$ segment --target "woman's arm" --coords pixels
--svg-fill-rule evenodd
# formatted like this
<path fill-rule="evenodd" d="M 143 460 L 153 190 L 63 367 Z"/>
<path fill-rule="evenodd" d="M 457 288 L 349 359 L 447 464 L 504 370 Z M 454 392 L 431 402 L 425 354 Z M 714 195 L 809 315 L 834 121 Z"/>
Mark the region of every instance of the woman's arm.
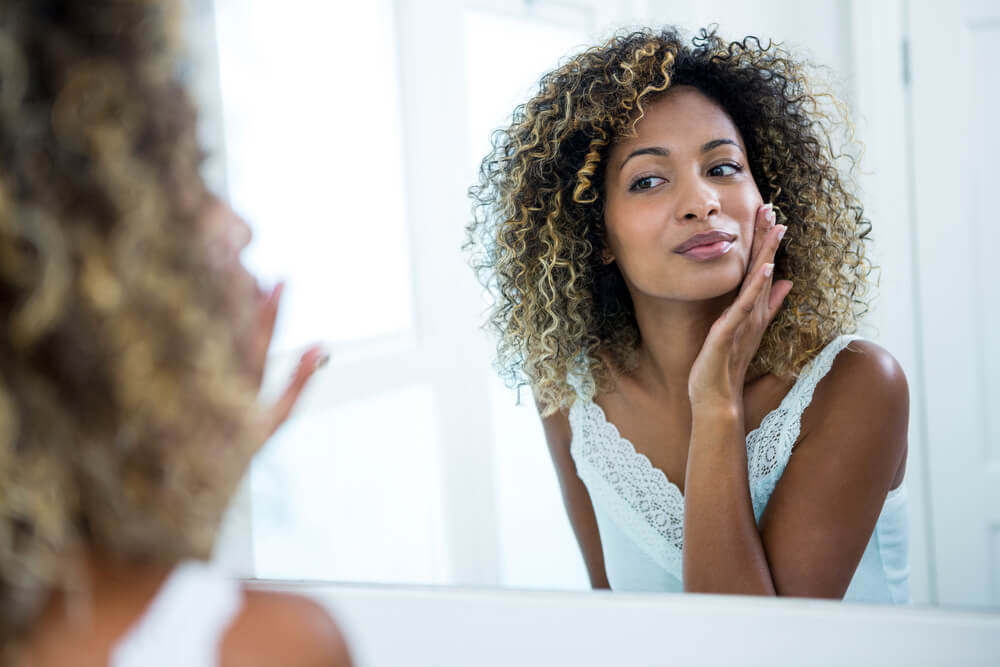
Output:
<path fill-rule="evenodd" d="M 857 341 L 838 355 L 830 372 L 819 385 L 803 420 L 803 433 L 761 519 L 760 532 L 777 593 L 784 595 L 843 598 L 874 528 L 888 491 L 899 483 L 906 456 L 909 402 L 906 378 L 898 363 L 886 350 L 872 343 Z"/>
<path fill-rule="evenodd" d="M 851 344 L 863 353 L 842 352 L 813 397 L 808 422 L 768 504 L 759 529 L 754 520 L 748 480 L 742 394 L 746 371 L 765 330 L 792 285 L 784 280 L 771 287 L 771 264 L 783 230 L 773 226 L 773 216 L 767 216 L 770 226 L 759 219 L 750 271 L 735 302 L 713 326 L 688 378 L 693 421 L 685 484 L 685 516 L 684 581 L 686 591 L 839 597 L 845 593 L 876 522 L 884 499 L 905 459 L 908 415 L 908 393 L 904 374 L 890 354 L 870 343 Z"/>
<path fill-rule="evenodd" d="M 592 587 L 596 589 L 606 589 L 610 588 L 606 574 L 600 537 L 596 519 L 590 497 L 584 484 L 578 476 L 570 452 L 572 433 L 567 415 L 561 410 L 550 416 L 541 418 L 548 447 L 558 478 L 565 507 L 582 554 Z"/>
<path fill-rule="evenodd" d="M 685 481 L 683 572 L 684 591 L 688 592 L 775 595 L 776 591 L 761 538 L 755 523 L 747 475 L 747 462 L 744 435 L 743 416 L 738 409 L 721 406 L 716 409 L 699 411 L 694 414 Z"/>
<path fill-rule="evenodd" d="M 758 209 L 748 271 L 737 298 L 713 324 L 687 378 L 692 412 L 692 427 L 685 478 L 683 578 L 685 591 L 773 595 L 777 592 L 753 513 L 748 478 L 744 433 L 743 396 L 746 374 L 769 322 L 773 319 L 792 286 L 789 281 L 781 281 L 772 288 L 773 260 L 785 228 L 775 225 L 775 214 L 766 206 Z"/>
<path fill-rule="evenodd" d="M 908 392 L 905 375 L 891 354 L 869 342 L 855 342 L 837 357 L 831 370 L 819 385 L 803 420 L 803 432 L 757 526 L 754 520 L 748 485 L 743 418 L 705 412 L 695 419 L 686 481 L 685 588 L 693 591 L 840 598 L 845 594 L 879 516 L 884 500 L 904 463 L 907 448 Z"/>

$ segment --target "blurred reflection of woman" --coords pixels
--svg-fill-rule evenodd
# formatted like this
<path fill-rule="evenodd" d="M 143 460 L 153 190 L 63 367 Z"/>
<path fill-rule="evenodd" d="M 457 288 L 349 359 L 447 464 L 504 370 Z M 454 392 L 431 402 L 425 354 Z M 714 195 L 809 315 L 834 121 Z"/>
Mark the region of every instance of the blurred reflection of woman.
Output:
<path fill-rule="evenodd" d="M 837 166 L 832 141 L 839 130 L 836 101 L 813 93 L 800 66 L 779 46 L 762 47 L 753 37 L 732 45 L 704 30 L 690 45 L 672 30 L 622 35 L 578 55 L 543 77 L 537 95 L 515 110 L 511 127 L 497 133 L 473 194 L 478 206 L 469 230 L 475 268 L 496 298 L 489 323 L 499 336 L 499 364 L 509 381 L 531 383 L 569 516 L 594 587 L 631 591 L 685 591 L 826 597 L 899 603 L 908 601 L 907 500 L 903 481 L 907 448 L 908 388 L 901 368 L 886 350 L 852 335 L 863 306 L 870 266 L 864 255 L 870 224 Z"/>
<path fill-rule="evenodd" d="M 321 358 L 319 349 L 309 349 L 280 401 L 269 411 L 257 413 L 255 399 L 281 290 L 261 291 L 240 264 L 239 253 L 249 240 L 249 228 L 225 205 L 207 193 L 200 177 L 194 112 L 174 74 L 177 64 L 170 44 L 177 27 L 176 2 L 149 0 L 86 3 L 69 0 L 25 0 L 4 3 L 0 22 L 0 663 L 41 667 L 73 665 L 342 665 L 350 663 L 340 633 L 322 607 L 296 596 L 249 591 L 205 563 L 224 509 L 253 452 L 284 419 Z"/>

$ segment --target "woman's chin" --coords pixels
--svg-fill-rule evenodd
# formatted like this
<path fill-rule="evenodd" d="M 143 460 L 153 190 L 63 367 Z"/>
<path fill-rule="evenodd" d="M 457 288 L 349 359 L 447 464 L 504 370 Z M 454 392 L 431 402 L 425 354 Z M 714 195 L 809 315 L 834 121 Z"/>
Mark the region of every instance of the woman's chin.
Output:
<path fill-rule="evenodd" d="M 693 280 L 681 286 L 681 289 L 674 288 L 669 290 L 669 294 L 664 294 L 665 298 L 688 302 L 703 302 L 735 297 L 741 286 L 743 278 L 743 274 L 734 272 L 731 276 L 716 275 L 708 280 Z"/>
<path fill-rule="evenodd" d="M 716 286 L 707 286 L 703 285 L 693 286 L 689 289 L 685 290 L 672 289 L 668 290 L 654 290 L 644 291 L 645 296 L 649 297 L 654 301 L 667 301 L 679 303 L 703 303 L 715 301 L 731 301 L 738 294 L 740 283 L 732 284 L 723 284 Z"/>
<path fill-rule="evenodd" d="M 718 264 L 708 271 L 700 270 L 664 273 L 639 282 L 628 281 L 634 299 L 637 292 L 652 299 L 680 302 L 703 302 L 735 297 L 742 285 L 745 275 L 745 263 L 734 256 L 734 260 Z"/>
<path fill-rule="evenodd" d="M 730 300 L 734 298 L 738 292 L 740 286 L 738 282 L 734 285 L 723 285 L 713 289 L 700 288 L 683 300 L 693 302 L 703 302 L 721 300 Z"/>

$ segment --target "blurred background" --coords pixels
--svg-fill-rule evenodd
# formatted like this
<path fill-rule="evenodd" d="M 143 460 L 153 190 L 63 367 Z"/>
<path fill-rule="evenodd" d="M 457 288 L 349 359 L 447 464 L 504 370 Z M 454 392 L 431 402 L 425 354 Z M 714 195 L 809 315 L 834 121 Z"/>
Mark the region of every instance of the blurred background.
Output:
<path fill-rule="evenodd" d="M 530 391 L 505 388 L 492 370 L 493 342 L 479 328 L 486 301 L 460 249 L 471 208 L 466 195 L 490 136 L 560 60 L 629 26 L 676 24 L 690 34 L 714 22 L 727 40 L 753 35 L 780 42 L 817 66 L 817 74 L 849 105 L 865 150 L 856 179 L 874 229 L 873 260 L 882 268 L 878 298 L 861 332 L 888 348 L 905 368 L 912 390 L 908 482 L 910 492 L 912 586 L 915 603 L 1000 608 L 1000 355 L 993 344 L 1000 325 L 992 274 L 992 185 L 1000 141 L 994 111 L 1000 104 L 1000 11 L 990 1 L 728 0 L 372 0 L 334 3 L 315 0 L 188 0 L 191 62 L 186 73 L 203 106 L 203 137 L 211 152 L 207 178 L 253 226 L 254 240 L 245 258 L 265 283 L 288 282 L 265 386 L 265 398 L 280 389 L 305 345 L 321 341 L 333 356 L 305 394 L 294 416 L 257 458 L 230 512 L 216 557 L 246 577 L 584 590 L 588 581 L 562 505 Z"/>

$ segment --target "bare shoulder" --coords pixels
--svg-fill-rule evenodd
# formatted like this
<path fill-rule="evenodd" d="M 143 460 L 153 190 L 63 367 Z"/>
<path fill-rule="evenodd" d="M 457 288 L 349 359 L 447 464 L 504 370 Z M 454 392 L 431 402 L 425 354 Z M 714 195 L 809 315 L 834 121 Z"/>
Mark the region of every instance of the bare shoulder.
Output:
<path fill-rule="evenodd" d="M 227 633 L 222 645 L 222 663 L 223 667 L 280 664 L 292 667 L 345 667 L 351 665 L 350 655 L 344 638 L 336 624 L 322 606 L 304 597 L 282 593 L 247 590 L 245 594 L 244 608 Z"/>
<path fill-rule="evenodd" d="M 550 447 L 555 444 L 559 444 L 568 446 L 572 436 L 572 431 L 568 414 L 568 409 L 564 408 L 557 409 L 550 414 L 545 415 L 545 407 L 536 400 L 536 408 L 540 417 L 545 435 Z"/>
<path fill-rule="evenodd" d="M 548 415 L 544 415 L 542 407 L 536 404 L 539 411 L 546 443 L 552 461 L 554 465 L 561 485 L 565 485 L 575 478 L 576 468 L 571 456 L 572 430 L 567 409 L 559 409 Z"/>
<path fill-rule="evenodd" d="M 855 460 L 872 462 L 872 457 L 903 467 L 907 445 L 907 431 L 909 416 L 909 393 L 905 374 L 899 363 L 888 350 L 870 341 L 858 340 L 852 342 L 837 355 L 829 372 L 817 386 L 812 402 L 803 417 L 803 434 L 838 433 L 838 449 L 852 451 Z"/>
<path fill-rule="evenodd" d="M 857 340 L 851 342 L 835 359 L 830 371 L 817 388 L 816 397 L 827 402 L 837 396 L 846 404 L 873 404 L 883 408 L 902 407 L 908 406 L 908 387 L 904 371 L 898 362 L 889 351 L 875 343 L 865 340 Z"/>
<path fill-rule="evenodd" d="M 572 432 L 567 410 L 560 409 L 547 416 L 539 412 L 543 427 L 547 435 L 557 436 L 561 439 L 570 439 Z"/>

